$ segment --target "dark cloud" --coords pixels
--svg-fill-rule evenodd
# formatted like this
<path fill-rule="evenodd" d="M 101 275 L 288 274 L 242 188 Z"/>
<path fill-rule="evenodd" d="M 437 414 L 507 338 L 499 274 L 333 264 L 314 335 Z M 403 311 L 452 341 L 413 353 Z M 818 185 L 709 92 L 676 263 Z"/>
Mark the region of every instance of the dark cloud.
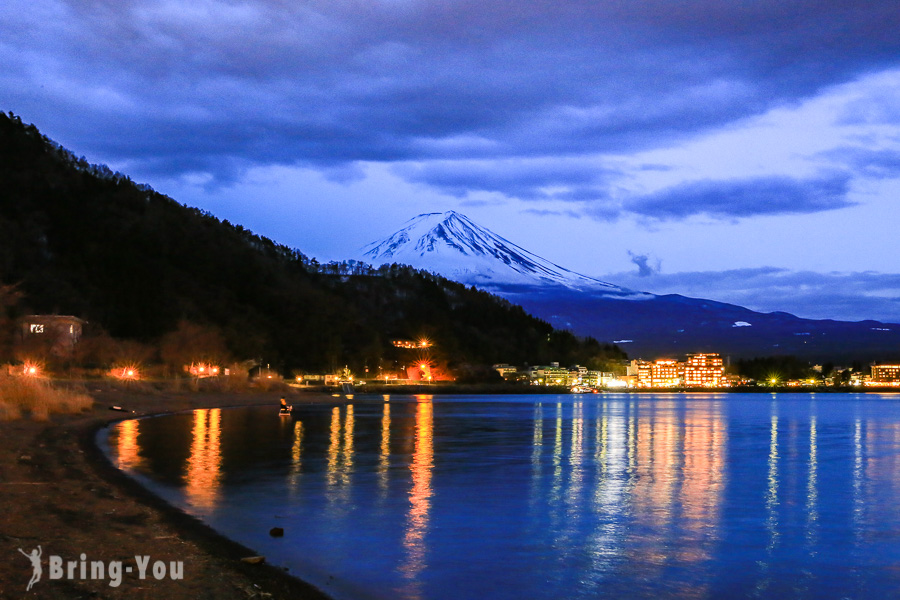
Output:
<path fill-rule="evenodd" d="M 690 272 L 667 274 L 656 273 L 653 277 L 643 277 L 634 272 L 605 275 L 602 279 L 627 287 L 660 294 L 673 293 L 728 302 L 764 312 L 780 310 L 808 318 L 855 320 L 875 319 L 887 322 L 900 323 L 900 274 L 886 274 L 874 272 L 822 273 L 790 270 L 772 267 L 763 267 L 722 271 Z"/>
<path fill-rule="evenodd" d="M 821 154 L 820 156 L 851 168 L 855 171 L 862 173 L 869 177 L 883 179 L 900 177 L 900 151 L 892 149 L 875 149 L 859 147 L 842 147 Z"/>
<path fill-rule="evenodd" d="M 227 181 L 252 164 L 342 165 L 362 161 L 395 162 L 564 156 L 650 147 L 814 94 L 819 89 L 898 62 L 900 13 L 890 1 L 790 3 L 773 0 L 745 2 L 650 0 L 646 2 L 463 0 L 452 2 L 381 2 L 374 0 L 210 2 L 9 0 L 0 9 L 1 59 L 0 104 L 38 125 L 60 141 L 98 160 L 130 163 L 135 169 L 172 175 L 200 170 Z M 459 194 L 471 189 L 540 197 L 538 190 L 564 182 L 575 201 L 603 194 L 603 184 L 542 171 L 520 187 L 485 170 L 482 179 L 449 174 L 409 172 L 417 180 Z"/>
<path fill-rule="evenodd" d="M 571 202 L 584 202 L 605 199 L 608 195 L 608 180 L 617 174 L 614 170 L 584 160 L 547 158 L 543 159 L 516 159 L 489 161 L 483 160 L 430 161 L 422 163 L 408 163 L 397 165 L 393 170 L 409 181 L 425 184 L 457 197 L 464 197 L 474 191 L 497 192 L 505 196 L 526 200 L 559 200 Z"/>
<path fill-rule="evenodd" d="M 526 209 L 520 212 L 526 214 L 530 214 L 538 216 L 562 216 L 574 218 L 578 218 L 582 215 L 574 211 L 568 210 L 536 209 Z"/>
<path fill-rule="evenodd" d="M 628 252 L 631 262 L 635 264 L 638 268 L 637 276 L 643 278 L 659 273 L 661 270 L 661 261 L 657 258 L 651 266 L 651 257 L 645 254 L 641 255 L 636 254 L 629 250 Z"/>
<path fill-rule="evenodd" d="M 720 181 L 704 180 L 682 184 L 627 202 L 624 207 L 626 211 L 659 220 L 680 219 L 696 215 L 727 219 L 767 215 L 802 214 L 842 208 L 853 205 L 846 197 L 850 177 L 846 174 L 836 174 L 813 179 L 803 180 L 786 177 L 767 177 L 739 180 L 726 180 Z"/>

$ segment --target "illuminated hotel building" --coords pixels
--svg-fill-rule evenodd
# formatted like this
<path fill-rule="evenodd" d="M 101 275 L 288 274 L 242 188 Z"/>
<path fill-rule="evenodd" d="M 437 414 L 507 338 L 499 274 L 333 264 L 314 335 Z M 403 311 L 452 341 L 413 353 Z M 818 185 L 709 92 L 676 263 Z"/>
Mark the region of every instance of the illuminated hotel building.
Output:
<path fill-rule="evenodd" d="M 633 378 L 634 386 L 637 387 L 650 387 L 652 380 L 652 362 L 641 360 L 632 360 L 630 365 L 627 368 L 627 376 Z"/>
<path fill-rule="evenodd" d="M 676 387 L 680 384 L 679 365 L 674 359 L 660 359 L 653 362 L 638 360 L 633 360 L 627 371 L 628 375 L 634 378 L 634 385 L 637 387 Z"/>
<path fill-rule="evenodd" d="M 712 353 L 710 354 L 689 354 L 684 365 L 684 385 L 687 387 L 719 387 L 725 384 L 724 368 L 722 358 L 717 354 Z"/>
<path fill-rule="evenodd" d="M 651 387 L 673 387 L 678 386 L 680 382 L 679 372 L 679 366 L 676 360 L 669 359 L 659 359 L 654 362 L 651 367 Z"/>
<path fill-rule="evenodd" d="M 900 365 L 874 365 L 871 367 L 872 371 L 872 381 L 875 383 L 900 383 Z"/>

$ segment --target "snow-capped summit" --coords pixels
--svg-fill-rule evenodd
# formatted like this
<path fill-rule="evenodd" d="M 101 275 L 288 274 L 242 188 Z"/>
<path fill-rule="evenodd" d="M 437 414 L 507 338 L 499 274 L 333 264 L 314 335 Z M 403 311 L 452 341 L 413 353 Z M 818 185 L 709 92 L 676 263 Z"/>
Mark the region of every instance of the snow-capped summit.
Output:
<path fill-rule="evenodd" d="M 476 224 L 464 215 L 453 211 L 442 213 L 428 213 L 419 215 L 404 224 L 400 230 L 385 239 L 374 242 L 363 248 L 363 259 L 374 264 L 399 263 L 438 273 L 453 280 L 476 285 L 505 284 L 556 284 L 575 289 L 601 289 L 620 294 L 631 294 L 629 290 L 568 270 L 536 255 Z"/>

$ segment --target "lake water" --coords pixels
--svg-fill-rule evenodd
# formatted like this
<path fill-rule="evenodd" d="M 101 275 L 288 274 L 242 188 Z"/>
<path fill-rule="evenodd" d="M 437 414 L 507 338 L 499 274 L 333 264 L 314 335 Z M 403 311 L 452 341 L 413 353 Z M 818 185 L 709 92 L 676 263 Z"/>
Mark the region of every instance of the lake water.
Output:
<path fill-rule="evenodd" d="M 733 598 L 876 598 L 900 596 L 900 395 L 798 394 L 623 395 L 357 398 L 344 404 L 297 406 L 292 417 L 278 417 L 275 407 L 217 410 L 122 422 L 111 429 L 105 441 L 113 461 L 169 501 L 336 597 L 384 599 Z M 269 537 L 271 527 L 283 527 L 284 538 Z"/>

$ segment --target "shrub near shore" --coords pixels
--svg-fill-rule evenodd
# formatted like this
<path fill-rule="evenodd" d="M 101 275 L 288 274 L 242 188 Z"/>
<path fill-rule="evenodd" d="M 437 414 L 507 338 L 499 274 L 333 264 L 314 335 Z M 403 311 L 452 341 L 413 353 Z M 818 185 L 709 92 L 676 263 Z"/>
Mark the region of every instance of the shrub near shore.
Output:
<path fill-rule="evenodd" d="M 93 404 L 93 399 L 82 390 L 54 386 L 48 380 L 37 377 L 8 375 L 0 373 L 0 421 L 14 420 L 27 415 L 37 421 L 47 421 L 51 414 L 67 414 L 78 413 L 89 410 Z"/>

